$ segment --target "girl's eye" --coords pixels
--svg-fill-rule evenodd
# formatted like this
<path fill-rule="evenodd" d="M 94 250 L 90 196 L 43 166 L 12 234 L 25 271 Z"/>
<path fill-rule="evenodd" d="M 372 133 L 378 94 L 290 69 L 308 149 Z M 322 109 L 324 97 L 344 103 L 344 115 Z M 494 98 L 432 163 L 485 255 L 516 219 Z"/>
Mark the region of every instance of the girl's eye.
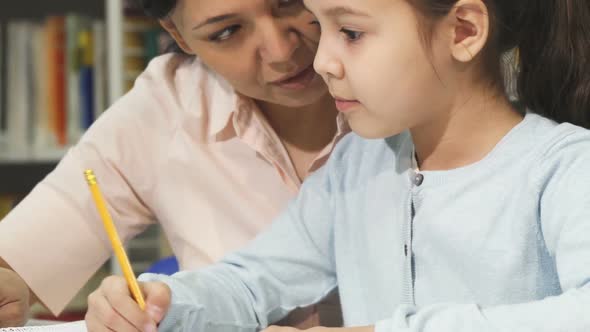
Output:
<path fill-rule="evenodd" d="M 346 39 L 352 42 L 357 41 L 363 36 L 363 32 L 356 31 L 344 28 L 341 28 L 340 31 L 344 35 Z"/>
<path fill-rule="evenodd" d="M 208 37 L 208 40 L 214 42 L 222 42 L 227 40 L 231 38 L 241 27 L 238 25 L 233 25 L 228 27 L 227 27 L 213 34 Z"/>

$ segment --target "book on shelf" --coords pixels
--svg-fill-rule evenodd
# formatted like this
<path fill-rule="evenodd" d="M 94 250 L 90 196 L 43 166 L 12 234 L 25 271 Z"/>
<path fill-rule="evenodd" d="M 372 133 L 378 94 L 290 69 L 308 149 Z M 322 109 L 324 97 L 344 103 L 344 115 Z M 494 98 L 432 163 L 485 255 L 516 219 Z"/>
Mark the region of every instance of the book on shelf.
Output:
<path fill-rule="evenodd" d="M 23 22 L 9 22 L 7 26 L 7 80 L 11 83 L 6 85 L 6 108 L 6 136 L 9 147 L 13 149 L 25 149 L 28 143 L 29 133 L 28 125 L 31 121 L 31 90 L 29 84 L 30 66 L 32 54 L 28 49 L 31 45 L 30 38 L 31 26 Z"/>
<path fill-rule="evenodd" d="M 67 37 L 65 34 L 65 17 L 61 16 L 54 16 L 48 18 L 46 22 L 47 35 L 48 67 L 49 68 L 47 84 L 49 93 L 48 94 L 49 122 L 59 146 L 65 146 L 67 143 L 67 134 L 66 130 L 67 124 L 66 83 L 67 85 L 66 60 L 66 44 Z"/>
<path fill-rule="evenodd" d="M 70 93 L 77 91 L 80 86 L 80 81 L 82 75 L 78 36 L 80 32 L 90 25 L 89 18 L 73 14 L 67 14 L 65 17 L 65 53 L 67 92 L 67 128 L 66 132 L 67 140 L 71 142 L 76 142 L 81 136 L 83 129 L 81 125 L 82 121 L 81 108 L 82 97 L 80 93 Z"/>
<path fill-rule="evenodd" d="M 78 73 L 78 84 L 80 100 L 79 106 L 80 112 L 75 112 L 82 116 L 79 120 L 81 125 L 76 127 L 86 129 L 90 127 L 94 121 L 95 114 L 94 113 L 94 79 L 94 58 L 93 49 L 94 45 L 93 40 L 93 31 L 91 26 L 89 26 L 78 33 L 79 56 Z"/>
<path fill-rule="evenodd" d="M 92 24 L 92 32 L 93 36 L 92 40 L 93 46 L 93 58 L 94 80 L 93 89 L 94 87 L 94 119 L 97 119 L 100 115 L 107 107 L 107 95 L 106 90 L 107 78 L 106 58 L 107 60 L 106 43 L 106 27 L 104 21 L 95 20 Z"/>

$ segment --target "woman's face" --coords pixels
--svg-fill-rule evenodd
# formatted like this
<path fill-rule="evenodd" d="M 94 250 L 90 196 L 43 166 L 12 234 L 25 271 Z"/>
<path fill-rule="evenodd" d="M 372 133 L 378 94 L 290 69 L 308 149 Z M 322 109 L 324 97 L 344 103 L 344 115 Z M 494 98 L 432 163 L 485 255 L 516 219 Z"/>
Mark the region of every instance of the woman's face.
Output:
<path fill-rule="evenodd" d="M 317 101 L 327 93 L 327 89 L 320 76 L 314 72 L 313 63 L 320 36 L 320 29 L 314 22 L 314 16 L 304 8 L 303 0 L 179 0 L 175 9 L 171 14 L 171 20 L 184 43 L 184 47 L 196 54 L 202 62 L 221 75 L 240 93 L 255 99 L 285 106 L 298 107 L 309 105 Z"/>

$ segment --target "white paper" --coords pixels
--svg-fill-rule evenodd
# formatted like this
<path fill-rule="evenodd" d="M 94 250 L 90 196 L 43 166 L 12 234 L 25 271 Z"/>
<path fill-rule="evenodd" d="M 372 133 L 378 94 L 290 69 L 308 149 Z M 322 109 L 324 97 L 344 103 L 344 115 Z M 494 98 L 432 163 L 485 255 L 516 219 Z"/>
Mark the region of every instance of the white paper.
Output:
<path fill-rule="evenodd" d="M 14 327 L 12 328 L 0 328 L 0 332 L 87 332 L 85 322 L 83 321 L 77 321 L 75 322 L 51 325 L 37 326 Z"/>

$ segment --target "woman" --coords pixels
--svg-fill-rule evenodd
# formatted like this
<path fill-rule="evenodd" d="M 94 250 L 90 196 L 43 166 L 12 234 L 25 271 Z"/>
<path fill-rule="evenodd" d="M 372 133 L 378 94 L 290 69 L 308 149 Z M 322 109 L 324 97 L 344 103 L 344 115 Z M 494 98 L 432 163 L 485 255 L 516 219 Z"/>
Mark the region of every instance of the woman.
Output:
<path fill-rule="evenodd" d="M 68 153 L 52 173 L 0 223 L 0 266 L 9 268 L 24 280 L 34 296 L 57 315 L 80 288 L 110 255 L 109 245 L 83 178 L 83 169 L 94 168 L 122 237 L 127 240 L 142 232 L 148 225 L 158 222 L 164 230 L 182 269 L 200 268 L 217 260 L 226 253 L 243 245 L 266 227 L 298 190 L 302 180 L 324 163 L 336 142 L 349 130 L 339 116 L 326 87 L 312 67 L 320 31 L 301 1 L 229 0 L 220 1 L 200 0 L 144 0 L 143 4 L 147 11 L 156 16 L 186 54 L 168 54 L 153 60 L 130 92 L 113 105 Z M 308 317 L 315 309 L 307 309 L 303 318 L 293 321 L 307 325 L 319 324 L 317 316 Z M 14 282 L 0 285 L 0 298 L 14 286 Z M 19 297 L 5 302 L 27 303 L 30 299 Z M 0 323 L 6 314 L 0 305 Z"/>

